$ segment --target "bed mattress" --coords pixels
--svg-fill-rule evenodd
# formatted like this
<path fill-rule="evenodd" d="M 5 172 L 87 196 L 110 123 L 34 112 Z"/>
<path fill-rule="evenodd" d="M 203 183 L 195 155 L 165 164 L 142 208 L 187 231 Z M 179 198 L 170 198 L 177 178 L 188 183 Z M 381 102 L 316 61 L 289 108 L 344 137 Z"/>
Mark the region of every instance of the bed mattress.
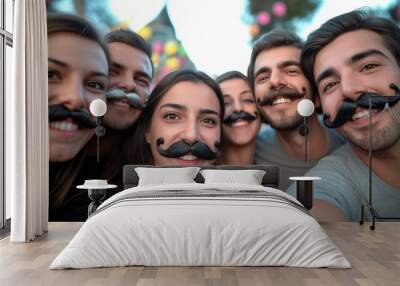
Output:
<path fill-rule="evenodd" d="M 342 253 L 330 239 L 318 223 L 298 201 L 280 190 L 256 185 L 226 184 L 207 184 L 192 183 L 186 184 L 143 186 L 128 189 L 113 196 L 103 203 L 99 208 L 85 223 L 67 246 L 51 264 L 50 269 L 110 267 L 136 265 L 155 266 L 279 266 L 349 268 L 350 264 Z"/>

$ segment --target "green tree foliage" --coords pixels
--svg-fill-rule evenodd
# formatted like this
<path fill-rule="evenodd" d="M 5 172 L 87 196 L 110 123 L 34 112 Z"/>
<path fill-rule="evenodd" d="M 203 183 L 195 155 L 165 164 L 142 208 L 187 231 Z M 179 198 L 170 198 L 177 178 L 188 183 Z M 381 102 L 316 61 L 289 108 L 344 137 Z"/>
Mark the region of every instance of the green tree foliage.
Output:
<path fill-rule="evenodd" d="M 248 24 L 252 24 L 250 33 L 253 37 L 253 42 L 260 35 L 276 28 L 296 30 L 296 22 L 300 20 L 303 21 L 309 20 L 313 15 L 321 4 L 321 0 L 285 0 L 281 1 L 277 0 L 249 0 L 247 10 L 250 16 L 246 21 Z M 277 6 L 280 6 L 278 12 L 281 11 L 281 13 L 276 13 L 277 11 Z"/>
<path fill-rule="evenodd" d="M 98 0 L 94 1 L 84 0 L 46 0 L 46 4 L 47 12 L 66 12 L 76 14 L 81 16 L 86 17 L 94 24 L 99 31 L 104 32 L 108 31 L 110 27 L 111 27 L 117 24 L 117 18 L 110 12 L 109 5 L 109 0 Z"/>
<path fill-rule="evenodd" d="M 398 23 L 400 23 L 400 1 L 396 1 L 391 5 L 389 6 L 387 11 L 389 15 L 392 20 Z"/>
<path fill-rule="evenodd" d="M 166 7 L 164 7 L 158 16 L 144 27 L 138 33 L 149 43 L 152 48 L 152 60 L 154 64 L 155 71 L 154 76 L 153 85 L 157 83 L 161 78 L 172 71 L 179 69 L 196 69 L 193 63 L 190 59 L 182 45 L 176 37 L 174 28 L 170 20 Z M 111 0 L 46 0 L 47 12 L 66 12 L 76 14 L 85 17 L 103 34 L 116 29 L 129 29 L 129 23 L 123 19 L 118 19 L 117 15 L 113 15 L 109 8 L 109 3 Z"/>

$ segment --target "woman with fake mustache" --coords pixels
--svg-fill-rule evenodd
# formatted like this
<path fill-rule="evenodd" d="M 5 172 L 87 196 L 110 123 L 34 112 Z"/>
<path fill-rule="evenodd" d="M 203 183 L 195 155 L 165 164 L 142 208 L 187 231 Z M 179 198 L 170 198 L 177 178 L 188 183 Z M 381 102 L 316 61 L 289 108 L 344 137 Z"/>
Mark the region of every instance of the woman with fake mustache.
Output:
<path fill-rule="evenodd" d="M 49 221 L 84 221 L 87 216 L 87 207 L 90 202 L 86 193 L 76 191 L 75 186 L 83 182 L 85 178 L 80 169 L 86 155 L 85 146 L 95 133 L 96 122 L 94 116 L 90 115 L 89 107 L 91 102 L 96 99 L 106 100 L 106 90 L 108 83 L 108 75 L 110 59 L 109 52 L 97 30 L 86 19 L 73 15 L 56 13 L 48 15 L 47 20 L 48 46 L 48 93 L 49 117 Z"/>
<path fill-rule="evenodd" d="M 220 87 L 223 94 L 225 109 L 225 117 L 223 123 L 222 144 L 222 153 L 216 164 L 253 165 L 254 158 L 256 143 L 256 137 L 260 129 L 261 122 L 257 111 L 257 107 L 252 93 L 249 86 L 247 77 L 238 71 L 229 71 L 219 76 L 216 80 Z"/>
<path fill-rule="evenodd" d="M 141 164 L 168 165 L 211 165 L 219 155 L 221 127 L 224 116 L 224 103 L 221 91 L 215 81 L 204 73 L 197 71 L 181 70 L 170 73 L 159 82 L 152 92 L 138 120 L 132 151 L 135 158 L 134 162 Z"/>

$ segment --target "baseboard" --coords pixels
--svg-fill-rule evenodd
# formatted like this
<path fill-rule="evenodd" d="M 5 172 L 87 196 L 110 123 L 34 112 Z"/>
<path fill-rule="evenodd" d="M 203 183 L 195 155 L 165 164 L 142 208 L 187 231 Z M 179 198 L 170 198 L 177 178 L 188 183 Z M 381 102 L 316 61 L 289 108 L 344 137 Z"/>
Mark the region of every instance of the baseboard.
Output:
<path fill-rule="evenodd" d="M 10 235 L 11 218 L 10 218 L 8 219 L 7 219 L 5 223 L 5 227 L 0 229 L 0 239 L 1 239 Z"/>

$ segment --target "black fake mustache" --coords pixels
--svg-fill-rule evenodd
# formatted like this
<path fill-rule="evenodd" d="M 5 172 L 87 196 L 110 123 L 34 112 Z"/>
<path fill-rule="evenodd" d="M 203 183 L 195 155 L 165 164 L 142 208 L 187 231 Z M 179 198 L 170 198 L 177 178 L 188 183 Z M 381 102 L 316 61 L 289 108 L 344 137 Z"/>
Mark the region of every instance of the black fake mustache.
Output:
<path fill-rule="evenodd" d="M 394 84 L 390 84 L 389 87 L 395 91 L 395 96 L 388 96 L 382 95 L 377 93 L 369 92 L 362 93 L 356 101 L 350 99 L 346 99 L 342 102 L 337 114 L 333 121 L 330 120 L 330 114 L 324 114 L 323 119 L 324 124 L 329 128 L 336 128 L 341 126 L 352 119 L 352 117 L 355 113 L 357 107 L 361 107 L 366 109 L 369 108 L 369 102 L 371 97 L 371 109 L 383 109 L 386 105 L 391 106 L 397 103 L 400 99 L 400 89 Z"/>
<path fill-rule="evenodd" d="M 298 92 L 297 90 L 287 87 L 284 87 L 278 90 L 272 90 L 265 96 L 261 99 L 257 99 L 257 102 L 259 106 L 271 105 L 273 101 L 277 99 L 279 97 L 286 97 L 292 99 L 296 99 L 304 97 L 306 94 L 306 90 L 303 86 L 302 92 Z"/>
<path fill-rule="evenodd" d="M 215 152 L 208 147 L 208 145 L 200 141 L 198 141 L 191 145 L 183 141 L 183 140 L 176 142 L 166 149 L 162 149 L 160 145 L 164 144 L 164 138 L 158 138 L 156 141 L 156 146 L 157 150 L 162 156 L 170 158 L 177 158 L 189 154 L 189 153 L 201 159 L 206 160 L 212 160 L 216 159 L 219 155 L 219 142 L 214 143 L 217 151 Z"/>
<path fill-rule="evenodd" d="M 49 117 L 49 122 L 58 121 L 60 121 L 69 118 L 73 119 L 76 123 L 84 127 L 89 129 L 94 128 L 97 126 L 95 121 L 93 120 L 91 115 L 85 110 L 83 109 L 79 109 L 75 111 L 72 111 L 67 108 L 63 105 L 49 105 L 48 109 Z"/>
<path fill-rule="evenodd" d="M 235 112 L 237 111 L 235 111 L 225 118 L 223 122 L 224 124 L 231 125 L 238 121 L 239 119 L 244 120 L 250 122 L 254 121 L 257 117 L 257 112 L 253 115 L 245 111 Z"/>
<path fill-rule="evenodd" d="M 143 110 L 146 106 L 140 101 L 140 97 L 137 93 L 133 92 L 128 92 L 128 93 L 121 89 L 116 88 L 106 93 L 106 96 L 107 100 L 116 100 L 127 99 L 130 106 L 135 108 L 139 110 Z"/>

